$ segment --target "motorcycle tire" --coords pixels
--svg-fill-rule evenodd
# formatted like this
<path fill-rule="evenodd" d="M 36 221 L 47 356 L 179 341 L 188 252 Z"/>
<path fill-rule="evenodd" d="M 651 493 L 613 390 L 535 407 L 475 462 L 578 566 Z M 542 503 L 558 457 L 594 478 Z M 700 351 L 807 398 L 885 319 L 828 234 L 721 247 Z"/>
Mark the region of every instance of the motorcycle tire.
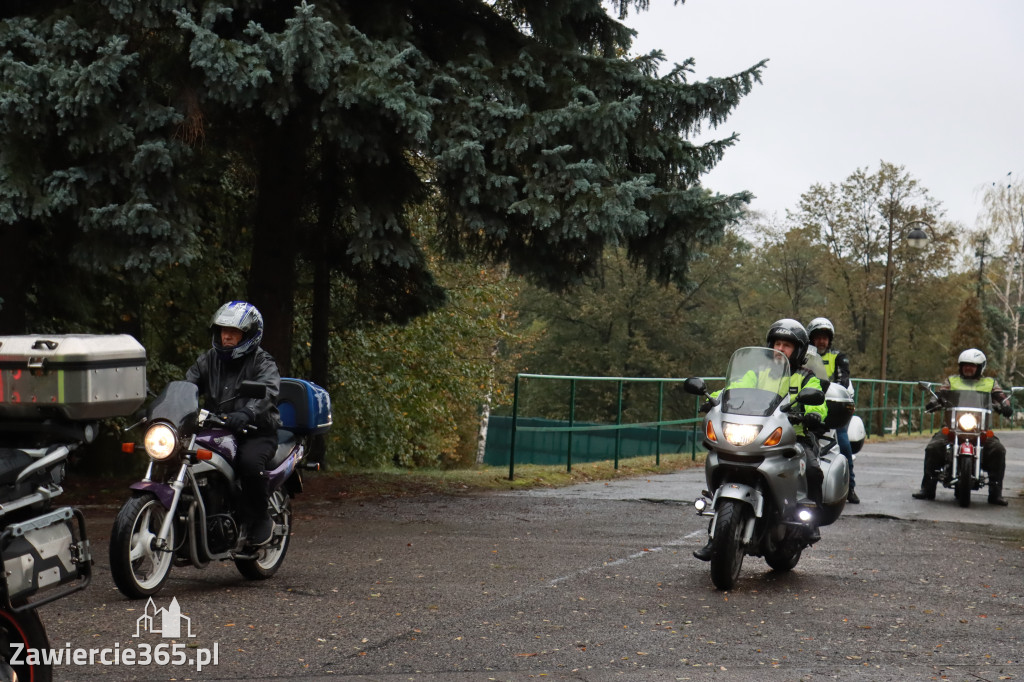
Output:
<path fill-rule="evenodd" d="M 749 506 L 735 500 L 728 499 L 721 502 L 716 512 L 715 536 L 712 540 L 712 555 L 710 561 L 710 569 L 712 581 L 716 588 L 724 591 L 732 589 L 738 579 L 745 554 L 745 548 L 742 539 L 751 510 Z"/>
<path fill-rule="evenodd" d="M 11 679 L 21 682 L 52 682 L 52 664 L 41 664 L 32 666 L 27 664 L 27 651 L 32 650 L 41 654 L 44 649 L 48 649 L 50 645 L 45 629 L 36 610 L 30 610 L 17 613 L 4 609 L 0 609 L 0 638 L 3 648 L 0 664 L 0 679 L 6 680 Z M 20 664 L 11 666 L 7 663 L 14 652 L 11 645 L 16 643 L 24 646 L 19 653 Z"/>
<path fill-rule="evenodd" d="M 236 568 L 248 580 L 265 580 L 271 578 L 278 570 L 283 563 L 290 543 L 292 515 L 290 496 L 282 491 L 278 490 L 273 493 L 272 501 L 277 503 L 280 512 L 272 510 L 271 515 L 276 527 L 283 526 L 283 533 L 279 534 L 275 527 L 275 537 L 265 546 L 258 548 L 257 559 L 235 559 Z"/>
<path fill-rule="evenodd" d="M 116 586 L 128 598 L 139 599 L 151 596 L 159 591 L 167 579 L 173 564 L 174 551 L 157 551 L 152 548 L 152 543 L 159 531 L 167 512 L 155 495 L 147 492 L 136 494 L 124 504 L 115 519 L 110 539 L 109 554 L 111 572 Z M 167 546 L 174 547 L 175 528 L 172 523 Z"/>
<path fill-rule="evenodd" d="M 960 507 L 965 508 L 970 507 L 972 487 L 971 489 L 973 467 L 973 463 L 970 456 L 959 456 L 957 469 L 958 468 L 956 485 L 955 490 L 955 495 Z"/>

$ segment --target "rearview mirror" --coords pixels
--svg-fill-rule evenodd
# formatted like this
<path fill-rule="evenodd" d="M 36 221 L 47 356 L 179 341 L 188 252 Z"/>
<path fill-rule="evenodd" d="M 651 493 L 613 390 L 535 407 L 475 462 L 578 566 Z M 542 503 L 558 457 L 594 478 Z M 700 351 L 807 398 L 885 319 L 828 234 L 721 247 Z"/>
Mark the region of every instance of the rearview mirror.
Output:
<path fill-rule="evenodd" d="M 267 393 L 267 389 L 266 385 L 255 381 L 248 380 L 242 382 L 239 391 L 239 397 L 254 399 L 261 399 L 266 397 Z"/>
<path fill-rule="evenodd" d="M 685 392 L 695 395 L 705 395 L 707 391 L 706 385 L 702 378 L 696 377 L 689 377 L 684 382 L 683 387 Z"/>
<path fill-rule="evenodd" d="M 796 402 L 801 404 L 814 406 L 823 404 L 825 401 L 825 395 L 820 389 L 810 388 L 805 388 L 797 394 Z"/>

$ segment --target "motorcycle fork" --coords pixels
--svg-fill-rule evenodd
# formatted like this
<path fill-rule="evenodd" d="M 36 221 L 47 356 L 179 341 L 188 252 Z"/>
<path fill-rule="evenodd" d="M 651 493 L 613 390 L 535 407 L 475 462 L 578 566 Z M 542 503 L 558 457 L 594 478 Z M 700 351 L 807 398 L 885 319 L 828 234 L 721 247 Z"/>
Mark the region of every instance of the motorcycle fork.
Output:
<path fill-rule="evenodd" d="M 154 544 L 155 548 L 163 551 L 172 551 L 173 548 L 167 547 L 167 539 L 169 535 L 171 526 L 173 524 L 178 504 L 182 493 L 186 484 L 186 480 L 189 468 L 189 461 L 183 461 L 179 470 L 174 480 L 170 485 L 173 492 L 172 500 L 167 510 L 158 535 L 154 540 Z M 148 477 L 150 472 L 146 472 Z"/>

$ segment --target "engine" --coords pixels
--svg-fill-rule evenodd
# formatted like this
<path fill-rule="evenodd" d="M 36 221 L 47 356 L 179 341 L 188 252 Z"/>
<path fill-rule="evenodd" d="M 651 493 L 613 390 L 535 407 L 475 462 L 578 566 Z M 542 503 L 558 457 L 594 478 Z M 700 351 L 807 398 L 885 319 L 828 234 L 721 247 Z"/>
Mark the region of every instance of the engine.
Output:
<path fill-rule="evenodd" d="M 207 544 L 211 553 L 219 553 L 227 551 L 234 547 L 238 539 L 238 528 L 232 513 L 234 507 L 231 494 L 225 481 L 219 478 L 204 478 L 198 481 L 199 486 L 206 512 L 207 519 L 206 528 Z"/>

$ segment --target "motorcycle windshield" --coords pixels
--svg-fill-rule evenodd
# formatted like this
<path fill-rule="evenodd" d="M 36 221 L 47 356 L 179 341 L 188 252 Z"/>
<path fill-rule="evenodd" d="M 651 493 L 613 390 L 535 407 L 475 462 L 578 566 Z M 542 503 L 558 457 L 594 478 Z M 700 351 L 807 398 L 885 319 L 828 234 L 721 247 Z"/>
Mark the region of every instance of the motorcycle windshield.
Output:
<path fill-rule="evenodd" d="M 722 400 L 721 407 L 723 413 L 752 416 L 765 416 L 773 413 L 783 399 L 788 399 L 790 380 L 789 360 L 784 354 L 773 349 L 762 347 L 749 347 L 739 349 L 732 354 L 726 376 L 726 384 L 721 396 Z"/>
<path fill-rule="evenodd" d="M 149 420 L 163 420 L 172 424 L 180 430 L 187 422 L 194 422 L 198 415 L 199 407 L 198 387 L 194 383 L 183 381 L 174 381 L 169 383 L 151 404 L 149 410 Z"/>
<path fill-rule="evenodd" d="M 963 390 L 951 390 L 946 392 L 944 396 L 951 406 L 957 408 L 967 408 L 991 410 L 991 394 L 986 392 Z"/>

